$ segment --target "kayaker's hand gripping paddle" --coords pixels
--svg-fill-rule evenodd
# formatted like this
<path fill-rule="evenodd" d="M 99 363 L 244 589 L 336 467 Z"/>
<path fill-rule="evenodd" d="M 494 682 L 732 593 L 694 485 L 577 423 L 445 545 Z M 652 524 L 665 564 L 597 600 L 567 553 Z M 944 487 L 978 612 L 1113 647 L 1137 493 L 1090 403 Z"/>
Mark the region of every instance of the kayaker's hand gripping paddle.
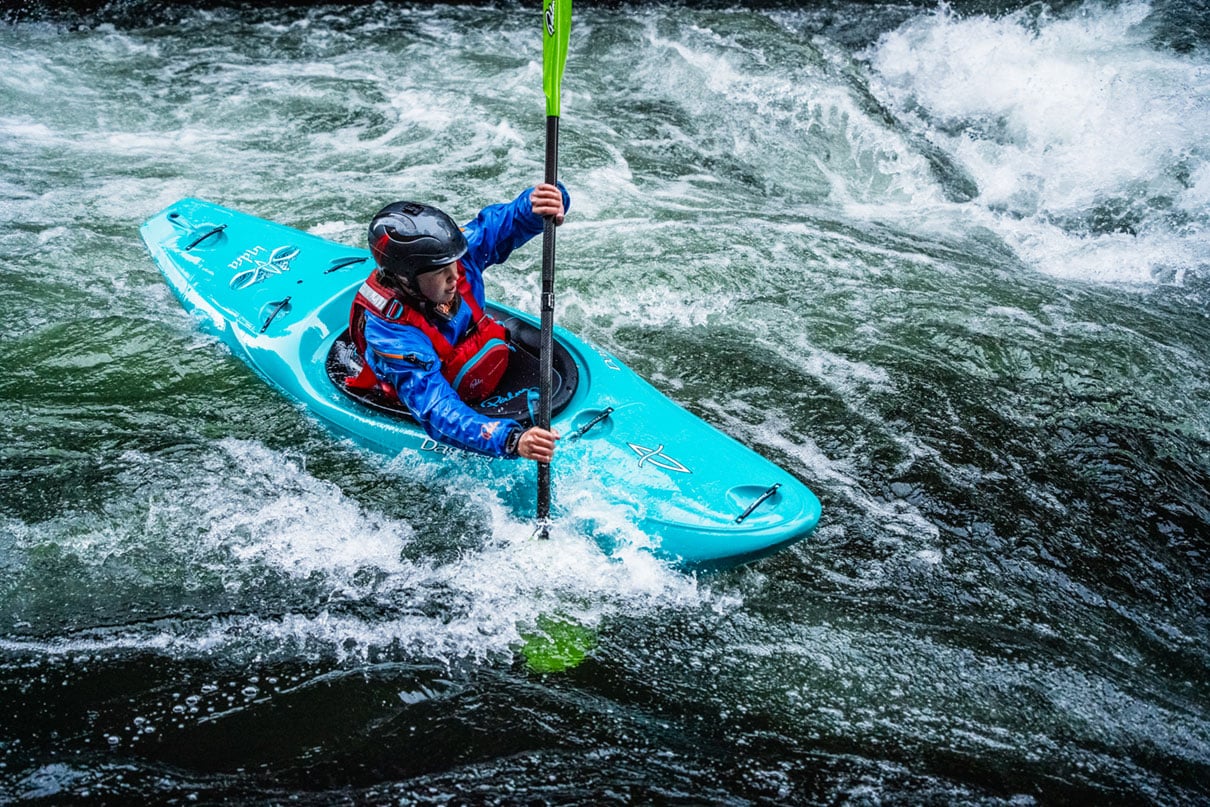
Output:
<path fill-rule="evenodd" d="M 545 183 L 557 183 L 558 141 L 560 106 L 560 87 L 567 54 L 571 21 L 571 0 L 543 0 L 543 72 L 546 108 Z M 542 262 L 541 323 L 539 357 L 539 403 L 536 426 L 549 430 L 551 425 L 552 373 L 554 311 L 555 218 L 547 216 L 544 224 Z M 541 538 L 548 538 L 549 532 L 551 493 L 551 476 L 549 463 L 538 463 L 537 531 Z"/>

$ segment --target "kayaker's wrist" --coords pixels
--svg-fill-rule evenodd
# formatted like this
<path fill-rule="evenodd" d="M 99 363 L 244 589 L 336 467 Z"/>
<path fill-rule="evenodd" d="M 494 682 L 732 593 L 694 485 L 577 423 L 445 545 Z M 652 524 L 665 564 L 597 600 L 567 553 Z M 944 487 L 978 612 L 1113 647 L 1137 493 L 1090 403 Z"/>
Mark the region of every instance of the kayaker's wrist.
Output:
<path fill-rule="evenodd" d="M 521 437 L 525 430 L 519 426 L 515 426 L 510 432 L 506 438 L 505 445 L 506 456 L 515 457 L 519 456 L 519 445 Z"/>

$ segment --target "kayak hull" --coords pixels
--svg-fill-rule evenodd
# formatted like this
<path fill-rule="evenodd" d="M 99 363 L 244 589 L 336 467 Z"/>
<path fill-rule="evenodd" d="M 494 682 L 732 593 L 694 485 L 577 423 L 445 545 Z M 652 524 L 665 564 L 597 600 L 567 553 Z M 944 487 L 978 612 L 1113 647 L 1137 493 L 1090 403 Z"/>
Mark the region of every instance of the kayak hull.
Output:
<path fill-rule="evenodd" d="M 271 385 L 301 405 L 334 432 L 376 453 L 453 467 L 488 481 L 521 516 L 532 512 L 535 487 L 519 478 L 533 475 L 534 463 L 484 457 L 431 440 L 407 415 L 385 412 L 353 399 L 329 374 L 329 358 L 345 333 L 352 299 L 372 264 L 368 252 L 197 199 L 181 199 L 142 224 L 140 234 L 167 283 L 187 310 Z M 555 513 L 558 517 L 559 482 L 570 476 L 563 469 L 586 472 L 611 501 L 632 510 L 634 523 L 651 539 L 649 549 L 659 557 L 687 569 L 720 569 L 756 560 L 808 536 L 820 520 L 820 502 L 803 482 L 677 405 L 604 350 L 556 326 L 555 341 L 578 371 L 551 426 L 563 435 L 555 462 Z M 537 328 L 535 317 L 491 301 L 492 314 Z M 606 538 L 598 539 L 606 552 L 615 549 Z"/>

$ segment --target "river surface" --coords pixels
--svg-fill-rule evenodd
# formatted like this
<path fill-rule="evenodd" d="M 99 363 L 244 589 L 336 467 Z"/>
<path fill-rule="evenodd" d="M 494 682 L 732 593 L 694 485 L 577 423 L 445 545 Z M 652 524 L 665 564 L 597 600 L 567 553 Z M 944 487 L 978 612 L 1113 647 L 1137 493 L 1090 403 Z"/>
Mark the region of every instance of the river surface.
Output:
<path fill-rule="evenodd" d="M 474 478 L 423 478 L 339 439 L 266 386 L 181 310 L 138 240 L 138 224 L 182 196 L 198 196 L 360 247 L 368 215 L 390 200 L 420 197 L 466 219 L 541 177 L 544 137 L 538 12 L 518 4 L 305 6 L 248 9 L 127 3 L 76 13 L 9 7 L 0 34 L 0 803 L 1186 804 L 1210 801 L 1210 16 L 1203 2 L 1056 3 L 586 4 L 576 10 L 563 96 L 561 170 L 574 202 L 559 239 L 558 322 L 617 355 L 682 405 L 802 478 L 824 502 L 813 538 L 748 568 L 698 578 L 665 568 L 637 549 L 606 558 L 579 525 L 610 522 L 610 506 L 565 483 L 555 493 L 564 518 L 546 543 Z M 540 251 L 534 243 L 489 274 L 489 294 L 537 311 Z M 541 672 L 523 648 L 565 624 L 587 659 L 561 672 Z"/>

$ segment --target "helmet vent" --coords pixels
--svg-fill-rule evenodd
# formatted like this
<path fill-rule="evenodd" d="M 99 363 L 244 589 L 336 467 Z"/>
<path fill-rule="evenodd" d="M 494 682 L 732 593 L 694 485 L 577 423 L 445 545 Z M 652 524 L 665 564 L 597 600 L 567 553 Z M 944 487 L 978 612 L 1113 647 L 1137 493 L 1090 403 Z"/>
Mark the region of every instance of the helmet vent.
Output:
<path fill-rule="evenodd" d="M 398 228 L 391 226 L 384 228 L 391 241 L 403 244 L 414 242 L 426 237 L 430 237 L 425 234 L 419 233 L 403 233 Z"/>
<path fill-rule="evenodd" d="M 453 263 L 463 256 L 467 249 L 466 239 L 458 227 L 448 215 L 436 208 L 416 202 L 400 201 L 388 205 L 378 212 L 371 221 L 367 237 L 378 268 L 410 284 L 416 275 Z"/>

